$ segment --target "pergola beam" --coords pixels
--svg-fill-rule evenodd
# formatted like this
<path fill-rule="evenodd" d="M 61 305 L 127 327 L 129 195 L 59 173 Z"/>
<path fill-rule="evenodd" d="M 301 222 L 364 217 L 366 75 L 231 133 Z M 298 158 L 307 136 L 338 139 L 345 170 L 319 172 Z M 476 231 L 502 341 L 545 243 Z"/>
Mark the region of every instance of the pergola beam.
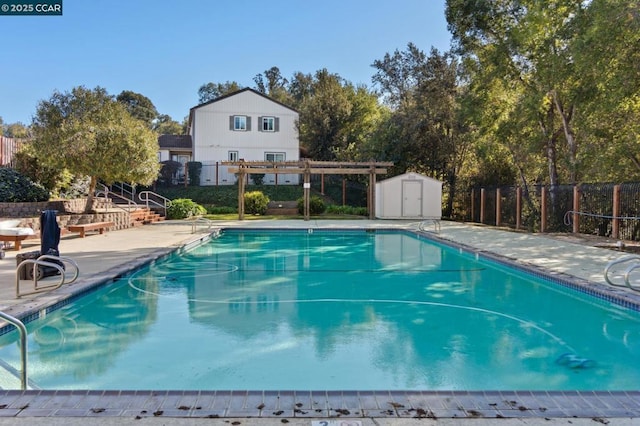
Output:
<path fill-rule="evenodd" d="M 229 173 L 238 174 L 238 206 L 239 220 L 244 220 L 244 200 L 245 178 L 247 174 L 303 174 L 304 200 L 304 221 L 310 220 L 310 176 L 314 174 L 361 175 L 369 175 L 368 202 L 370 220 L 375 218 L 375 195 L 376 175 L 388 173 L 386 167 L 393 167 L 393 162 L 343 162 L 315 161 L 309 160 L 277 162 L 255 161 L 246 162 L 242 160 L 238 162 L 222 161 L 221 165 L 230 166 Z"/>

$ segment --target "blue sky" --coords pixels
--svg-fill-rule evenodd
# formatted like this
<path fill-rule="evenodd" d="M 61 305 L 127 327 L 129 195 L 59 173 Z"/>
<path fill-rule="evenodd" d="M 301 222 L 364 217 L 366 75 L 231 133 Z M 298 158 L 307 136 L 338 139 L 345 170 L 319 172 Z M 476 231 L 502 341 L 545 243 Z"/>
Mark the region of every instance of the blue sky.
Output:
<path fill-rule="evenodd" d="M 286 79 L 295 72 L 312 73 L 324 68 L 355 84 L 365 84 L 370 87 L 374 69 L 370 64 L 397 50 L 405 50 L 409 41 L 428 54 L 432 46 L 444 52 L 449 49 L 450 39 L 444 15 L 445 0 L 277 0 L 265 1 L 243 0 L 63 0 L 63 16 L 0 16 L 2 62 L 0 68 L 0 115 L 6 123 L 21 122 L 29 124 L 39 101 L 50 97 L 55 90 L 65 92 L 76 86 L 103 87 L 114 96 L 127 89 L 149 97 L 160 112 L 180 122 L 198 102 L 197 88 L 208 82 L 221 83 L 233 80 L 246 87 L 254 87 L 253 77 L 276 65 Z"/>

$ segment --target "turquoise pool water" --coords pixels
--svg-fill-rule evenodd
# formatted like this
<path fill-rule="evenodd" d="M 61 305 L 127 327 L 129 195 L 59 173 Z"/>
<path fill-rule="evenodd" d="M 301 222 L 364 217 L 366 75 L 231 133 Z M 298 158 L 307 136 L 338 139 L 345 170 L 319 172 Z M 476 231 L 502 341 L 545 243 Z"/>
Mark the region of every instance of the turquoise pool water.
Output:
<path fill-rule="evenodd" d="M 122 389 L 389 390 L 634 390 L 640 382 L 640 314 L 406 232 L 376 231 L 251 231 L 227 230 L 220 237 L 190 250 L 177 253 L 89 294 L 29 325 L 29 377 L 42 389 Z M 0 358 L 18 367 L 15 332 L 0 337 Z"/>

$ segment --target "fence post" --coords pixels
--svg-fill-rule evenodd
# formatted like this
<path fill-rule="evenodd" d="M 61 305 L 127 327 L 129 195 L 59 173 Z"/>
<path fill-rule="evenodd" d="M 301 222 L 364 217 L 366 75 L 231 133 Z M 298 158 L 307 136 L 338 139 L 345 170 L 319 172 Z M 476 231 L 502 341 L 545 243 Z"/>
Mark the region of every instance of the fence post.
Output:
<path fill-rule="evenodd" d="M 501 202 L 501 198 L 500 194 L 501 194 L 500 188 L 497 188 L 496 191 L 496 226 L 499 227 L 501 222 L 500 220 Z"/>
<path fill-rule="evenodd" d="M 578 212 L 580 211 L 580 190 L 579 185 L 575 185 L 573 189 L 573 224 L 572 233 L 579 233 L 579 224 L 580 226 L 579 220 L 580 220 Z"/>
<path fill-rule="evenodd" d="M 614 185 L 613 190 L 613 204 L 612 213 L 613 217 L 612 226 L 612 238 L 617 239 L 619 238 L 620 220 L 618 219 L 620 215 L 620 193 L 621 189 L 620 185 Z"/>
<path fill-rule="evenodd" d="M 481 197 L 480 202 L 480 222 L 481 224 L 484 223 L 484 216 L 485 196 L 485 189 L 483 188 L 481 188 L 481 192 L 480 197 Z"/>
<path fill-rule="evenodd" d="M 522 208 L 521 204 L 522 198 L 522 191 L 521 187 L 517 187 L 516 190 L 516 230 L 520 229 L 521 225 L 521 216 Z"/>
<path fill-rule="evenodd" d="M 540 228 L 541 226 L 540 232 L 543 233 L 546 231 L 546 225 L 547 217 L 546 219 L 547 204 L 547 200 L 546 187 L 543 185 L 541 188 L 541 223 Z"/>
<path fill-rule="evenodd" d="M 471 198 L 470 217 L 470 221 L 473 222 L 474 222 L 475 218 L 475 190 L 473 187 L 471 190 Z"/>

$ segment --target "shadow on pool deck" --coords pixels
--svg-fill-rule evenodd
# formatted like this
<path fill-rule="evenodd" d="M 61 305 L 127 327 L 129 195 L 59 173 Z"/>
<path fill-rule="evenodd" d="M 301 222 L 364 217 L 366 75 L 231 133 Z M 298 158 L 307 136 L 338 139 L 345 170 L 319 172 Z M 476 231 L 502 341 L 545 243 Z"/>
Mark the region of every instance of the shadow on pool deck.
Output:
<path fill-rule="evenodd" d="M 197 424 L 201 422 L 227 424 L 235 417 L 238 425 L 309 424 L 313 418 L 348 420 L 343 426 L 360 426 L 350 422 L 361 421 L 363 426 L 399 425 L 418 418 L 429 424 L 457 424 L 463 418 L 478 424 L 581 424 L 606 423 L 613 418 L 612 424 L 640 424 L 640 392 L 353 392 L 209 392 L 29 391 L 6 391 L 0 394 L 0 424 L 21 424 L 83 424 Z M 207 237 L 203 232 L 192 233 L 190 222 L 170 221 L 141 227 L 78 238 L 76 234 L 63 236 L 60 242 L 60 254 L 73 259 L 79 264 L 80 280 L 53 292 L 17 299 L 15 295 L 16 251 L 7 251 L 5 259 L 0 260 L 0 310 L 19 317 L 52 304 L 84 286 L 91 286 L 138 267 L 150 259 L 160 257 L 186 244 Z M 517 233 L 480 226 L 444 221 L 438 238 L 466 246 L 480 252 L 490 252 L 517 262 L 603 284 L 603 269 L 608 262 L 626 254 L 609 249 L 593 247 L 593 241 L 571 241 L 566 237 Z M 216 223 L 221 227 L 266 228 L 382 228 L 416 229 L 415 223 L 404 221 L 233 221 Z M 39 240 L 27 240 L 20 253 L 39 249 Z"/>

